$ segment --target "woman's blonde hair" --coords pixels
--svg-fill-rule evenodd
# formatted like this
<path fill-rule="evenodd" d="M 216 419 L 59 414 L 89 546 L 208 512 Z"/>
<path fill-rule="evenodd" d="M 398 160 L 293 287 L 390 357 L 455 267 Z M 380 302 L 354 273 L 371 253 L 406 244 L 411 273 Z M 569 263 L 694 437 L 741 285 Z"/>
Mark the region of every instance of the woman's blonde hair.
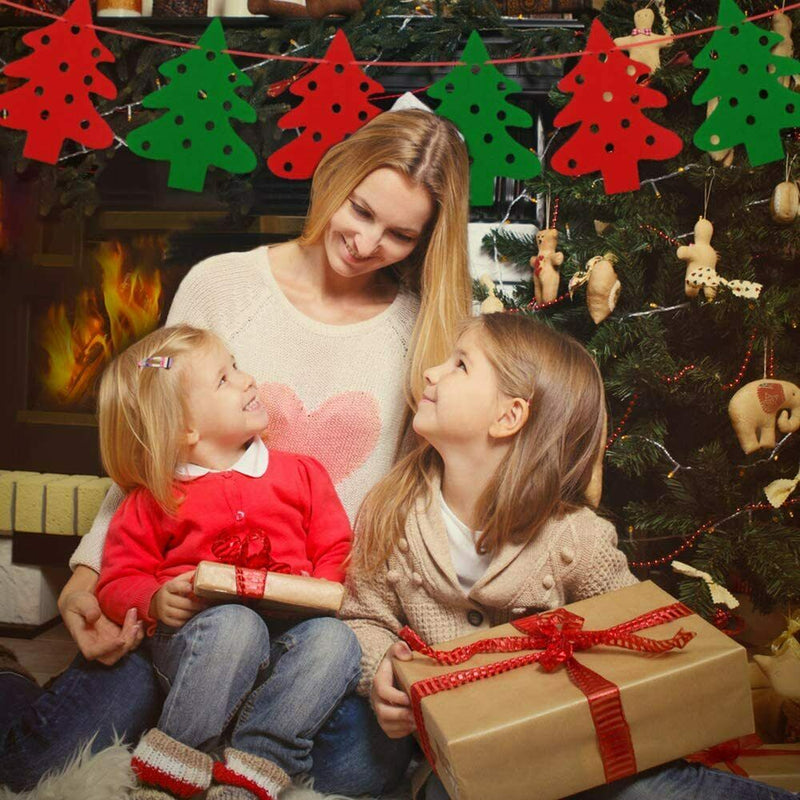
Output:
<path fill-rule="evenodd" d="M 332 216 L 347 200 L 355 188 L 371 173 L 380 168 L 394 169 L 427 190 L 434 204 L 432 218 L 412 254 L 393 268 L 398 280 L 420 296 L 421 305 L 412 340 L 409 373 L 410 402 L 414 408 L 424 388 L 423 371 L 443 360 L 459 321 L 469 314 L 471 301 L 471 280 L 468 267 L 467 228 L 469 213 L 469 166 L 466 148 L 453 124 L 429 112 L 415 110 L 382 113 L 325 154 L 314 173 L 309 211 L 299 243 L 305 245 L 319 243 Z"/>
<path fill-rule="evenodd" d="M 463 321 L 459 333 L 475 330 L 479 336 L 479 346 L 494 369 L 499 391 L 509 397 L 529 401 L 529 418 L 515 435 L 511 447 L 476 503 L 476 526 L 482 533 L 476 545 L 479 552 L 495 553 L 505 542 L 530 542 L 550 518 L 557 518 L 589 503 L 586 495 L 605 437 L 605 406 L 603 382 L 597 366 L 585 348 L 574 339 L 527 317 L 505 314 L 490 314 Z M 435 475 L 442 473 L 442 459 L 430 444 L 424 442 L 404 458 L 367 494 L 356 521 L 356 548 L 353 558 L 354 569 L 372 573 L 384 561 L 404 531 L 406 520 L 418 498 L 431 502 Z"/>
<path fill-rule="evenodd" d="M 175 473 L 184 456 L 187 425 L 186 391 L 188 354 L 220 341 L 212 332 L 183 325 L 177 325 L 156 330 L 128 348 L 111 362 L 103 374 L 99 388 L 98 411 L 101 458 L 106 472 L 123 490 L 130 491 L 137 487 L 146 487 L 168 513 L 174 513 L 180 502 L 174 488 Z M 172 358 L 171 367 L 139 366 L 146 358 Z"/>

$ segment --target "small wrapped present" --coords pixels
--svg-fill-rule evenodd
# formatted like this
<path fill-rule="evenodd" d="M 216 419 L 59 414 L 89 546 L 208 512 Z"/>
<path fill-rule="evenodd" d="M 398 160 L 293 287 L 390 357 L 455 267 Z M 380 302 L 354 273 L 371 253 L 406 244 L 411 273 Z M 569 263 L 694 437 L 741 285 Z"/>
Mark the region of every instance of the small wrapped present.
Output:
<path fill-rule="evenodd" d="M 410 695 L 422 747 L 453 800 L 476 800 L 495 797 L 505 800 L 554 800 L 643 770 L 753 731 L 746 650 L 650 582 L 645 582 L 543 614 L 531 616 L 492 629 L 489 640 L 480 632 L 442 645 L 439 651 L 427 646 L 408 628 L 400 633 L 416 652 L 412 661 L 395 661 L 394 668 L 400 684 Z"/>
<path fill-rule="evenodd" d="M 692 755 L 689 760 L 746 777 L 779 788 L 794 792 L 800 791 L 800 744 L 763 744 L 757 736 L 748 736 L 732 740 Z"/>
<path fill-rule="evenodd" d="M 197 566 L 194 579 L 194 592 L 199 596 L 223 602 L 250 601 L 260 610 L 282 617 L 303 617 L 335 615 L 341 606 L 344 588 L 342 584 L 322 579 L 237 566 L 229 564 L 206 561 L 201 561 Z"/>

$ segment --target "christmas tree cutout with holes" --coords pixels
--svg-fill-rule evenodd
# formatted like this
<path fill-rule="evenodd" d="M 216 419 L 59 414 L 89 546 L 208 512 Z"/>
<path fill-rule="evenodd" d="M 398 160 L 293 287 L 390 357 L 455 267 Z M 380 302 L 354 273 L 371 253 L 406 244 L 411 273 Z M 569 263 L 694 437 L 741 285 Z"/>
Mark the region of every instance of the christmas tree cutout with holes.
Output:
<path fill-rule="evenodd" d="M 114 142 L 114 132 L 98 113 L 90 99 L 90 93 L 112 100 L 118 93 L 112 81 L 99 71 L 97 64 L 116 61 L 110 51 L 103 46 L 90 26 L 92 22 L 89 0 L 76 0 L 60 19 L 47 26 L 25 34 L 21 40 L 35 52 L 4 67 L 4 74 L 8 77 L 28 79 L 25 84 L 0 95 L 0 126 L 28 132 L 22 155 L 28 158 L 52 164 L 56 163 L 65 140 L 70 139 L 90 149 L 103 149 Z"/>
<path fill-rule="evenodd" d="M 506 96 L 520 90 L 520 85 L 506 77 L 492 64 L 488 63 L 489 55 L 479 34 L 473 30 L 461 56 L 464 66 L 456 66 L 448 75 L 431 86 L 427 94 L 441 101 L 435 113 L 452 121 L 464 136 L 471 160 L 470 175 L 470 202 L 474 207 L 494 204 L 494 178 L 499 176 L 522 180 L 535 177 L 541 173 L 541 163 L 536 154 L 513 139 L 506 129 L 510 127 L 528 128 L 532 126 L 532 118 L 527 112 L 507 101 Z"/>
<path fill-rule="evenodd" d="M 560 90 L 574 96 L 554 119 L 554 125 L 561 128 L 580 123 L 574 134 L 552 157 L 551 167 L 559 173 L 574 177 L 600 171 L 603 177 L 605 193 L 612 194 L 636 190 L 640 187 L 639 162 L 643 160 L 664 160 L 679 154 L 683 144 L 680 137 L 646 117 L 641 109 L 667 106 L 667 100 L 663 94 L 641 83 L 650 73 L 649 67 L 633 60 L 616 48 L 607 30 L 595 18 L 589 33 L 586 50 L 579 62 L 557 85 Z"/>
<path fill-rule="evenodd" d="M 340 29 L 336 33 L 321 63 L 308 74 L 291 85 L 290 92 L 302 98 L 302 102 L 283 116 L 277 123 L 282 130 L 298 128 L 303 130 L 299 136 L 273 153 L 267 160 L 269 169 L 279 177 L 298 180 L 310 178 L 324 154 L 334 145 L 346 138 L 382 111 L 367 100 L 370 96 L 383 91 L 383 86 L 365 75 L 358 65 L 353 63 L 355 59 L 345 33 Z"/>
<path fill-rule="evenodd" d="M 770 50 L 783 39 L 780 34 L 765 30 L 745 20 L 745 15 L 732 0 L 721 0 L 717 24 L 722 27 L 715 31 L 708 43 L 692 62 L 696 68 L 710 70 L 691 101 L 698 106 L 719 97 L 717 106 L 695 133 L 693 141 L 696 146 L 705 151 L 723 150 L 744 143 L 751 165 L 756 166 L 782 159 L 785 155 L 780 133 L 782 129 L 800 126 L 800 95 L 781 84 L 780 78 L 800 72 L 800 62 L 792 58 L 774 55 Z"/>
<path fill-rule="evenodd" d="M 198 41 L 198 47 L 160 65 L 159 72 L 170 82 L 142 100 L 144 108 L 169 109 L 166 113 L 130 132 L 127 143 L 132 152 L 147 159 L 170 161 L 169 187 L 202 192 L 209 166 L 215 166 L 231 173 L 246 173 L 255 169 L 257 162 L 254 152 L 234 131 L 230 121 L 255 122 L 256 111 L 235 93 L 237 89 L 252 85 L 251 79 L 236 66 L 230 56 L 223 52 L 226 42 L 221 22 L 215 18 Z"/>

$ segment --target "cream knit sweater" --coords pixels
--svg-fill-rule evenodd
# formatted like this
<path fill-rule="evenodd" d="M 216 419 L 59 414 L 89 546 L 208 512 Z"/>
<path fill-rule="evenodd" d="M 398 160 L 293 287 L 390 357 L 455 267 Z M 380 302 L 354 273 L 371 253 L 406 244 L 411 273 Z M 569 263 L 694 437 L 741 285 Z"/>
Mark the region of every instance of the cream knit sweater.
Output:
<path fill-rule="evenodd" d="M 240 368 L 254 375 L 271 417 L 266 437 L 269 448 L 314 456 L 327 468 L 351 522 L 366 492 L 392 466 L 405 407 L 404 390 L 407 353 L 420 302 L 414 294 L 401 290 L 390 307 L 369 320 L 346 325 L 332 325 L 313 320 L 296 309 L 284 295 L 271 273 L 267 246 L 250 251 L 222 254 L 199 263 L 183 278 L 165 324 L 187 323 L 215 331 L 228 345 Z M 93 525 L 72 556 L 70 566 L 85 564 L 98 572 L 108 524 L 124 495 L 117 486 L 111 488 Z"/>
<path fill-rule="evenodd" d="M 369 579 L 349 573 L 341 616 L 356 634 L 362 649 L 362 675 L 357 692 L 368 697 L 377 667 L 390 646 L 398 640 L 397 631 L 407 624 L 429 643 L 439 643 L 510 621 L 514 618 L 559 607 L 566 604 L 636 583 L 623 553 L 616 548 L 617 538 L 614 526 L 586 507 L 559 520 L 550 520 L 535 540 L 526 545 L 507 544 L 494 556 L 487 570 L 466 595 L 460 585 L 453 566 L 440 506 L 438 485 L 431 503 L 420 500 L 406 522 L 405 534 L 378 573 Z"/>

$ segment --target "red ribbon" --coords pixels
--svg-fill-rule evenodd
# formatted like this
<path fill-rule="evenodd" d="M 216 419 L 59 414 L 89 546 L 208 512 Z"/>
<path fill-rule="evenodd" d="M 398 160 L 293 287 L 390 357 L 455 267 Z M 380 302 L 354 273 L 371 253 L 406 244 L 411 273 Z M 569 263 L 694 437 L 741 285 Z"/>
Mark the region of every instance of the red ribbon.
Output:
<path fill-rule="evenodd" d="M 266 585 L 267 573 L 265 570 L 252 569 L 244 567 L 235 566 L 236 593 L 240 596 L 249 599 L 263 599 Z"/>
<path fill-rule="evenodd" d="M 437 650 L 429 646 L 411 628 L 403 627 L 398 634 L 412 649 L 445 665 L 461 664 L 479 653 L 509 653 L 530 650 L 537 651 L 484 666 L 470 668 L 420 680 L 410 686 L 410 695 L 421 746 L 430 764 L 435 768 L 435 761 L 421 711 L 421 700 L 426 697 L 538 662 L 549 673 L 564 664 L 571 680 L 587 697 L 597 736 L 607 783 L 635 773 L 637 769 L 629 728 L 621 703 L 618 687 L 573 658 L 575 651 L 585 650 L 600 644 L 628 649 L 637 652 L 660 653 L 685 646 L 696 634 L 682 629 L 669 639 L 657 640 L 637 636 L 635 632 L 689 616 L 693 613 L 681 603 L 674 603 L 604 630 L 583 630 L 585 619 L 563 608 L 517 620 L 511 624 L 526 635 L 489 638 L 448 651 Z"/>
<path fill-rule="evenodd" d="M 723 763 L 734 773 L 743 777 L 751 777 L 736 761 L 741 757 L 756 756 L 779 756 L 783 755 L 798 756 L 798 749 L 762 749 L 763 743 L 756 733 L 751 735 L 730 740 L 686 757 L 686 760 L 712 767 L 716 764 Z"/>

